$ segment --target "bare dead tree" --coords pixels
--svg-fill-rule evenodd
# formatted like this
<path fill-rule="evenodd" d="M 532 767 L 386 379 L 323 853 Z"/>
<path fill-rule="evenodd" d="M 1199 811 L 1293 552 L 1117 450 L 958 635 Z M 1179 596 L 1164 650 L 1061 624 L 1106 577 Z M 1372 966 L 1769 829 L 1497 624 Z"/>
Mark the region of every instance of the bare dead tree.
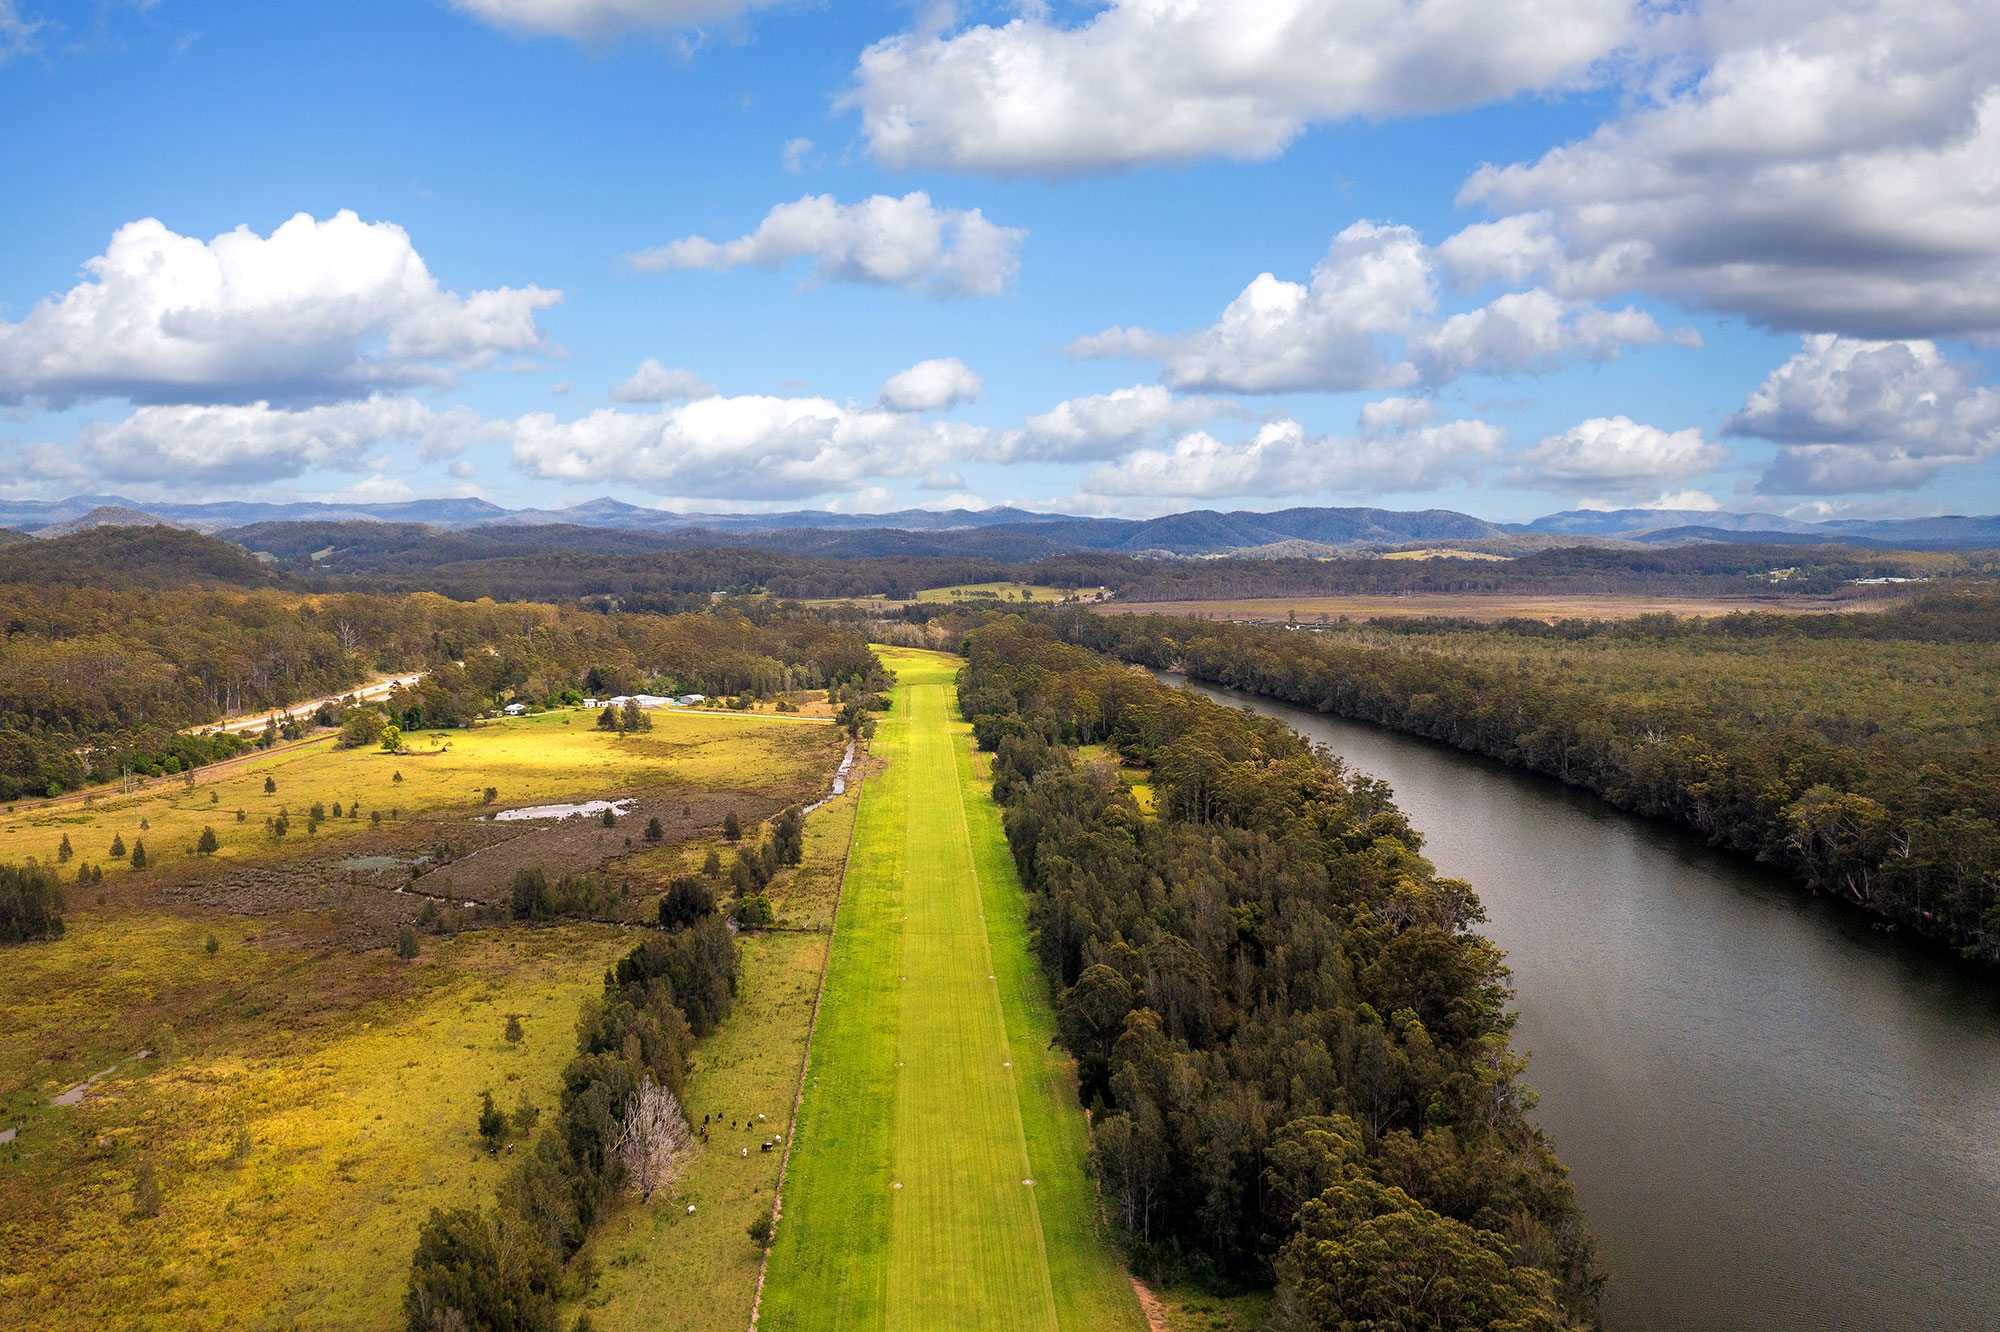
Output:
<path fill-rule="evenodd" d="M 693 1132 L 674 1093 L 644 1075 L 638 1092 L 628 1102 L 618 1149 L 633 1188 L 647 1201 L 656 1188 L 679 1174 L 680 1156 L 694 1146 Z"/>

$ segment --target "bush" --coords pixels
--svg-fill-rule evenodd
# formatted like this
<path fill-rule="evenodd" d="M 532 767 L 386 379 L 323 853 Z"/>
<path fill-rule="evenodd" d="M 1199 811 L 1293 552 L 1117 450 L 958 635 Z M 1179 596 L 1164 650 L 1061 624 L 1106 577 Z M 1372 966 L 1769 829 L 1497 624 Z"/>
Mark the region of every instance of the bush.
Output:
<path fill-rule="evenodd" d="M 500 1212 L 483 1214 L 469 1207 L 446 1212 L 434 1209 L 420 1228 L 404 1308 L 408 1332 L 442 1332 L 446 1329 L 507 1329 L 511 1332 L 556 1332 L 554 1290 L 559 1274 L 543 1243 L 506 1225 Z"/>
<path fill-rule="evenodd" d="M 405 960 L 413 960 L 420 955 L 420 946 L 416 931 L 410 925 L 404 925 L 398 931 L 397 956 Z"/>
<path fill-rule="evenodd" d="M 205 950 L 208 954 L 213 955 L 219 952 L 220 946 L 219 939 L 212 933 L 207 936 L 205 943 Z"/>
<path fill-rule="evenodd" d="M 664 836 L 664 829 L 658 817 L 650 818 L 644 833 L 644 839 L 649 842 L 660 842 Z"/>
<path fill-rule="evenodd" d="M 524 1031 L 518 1015 L 509 1013 L 503 1032 L 504 1038 L 510 1044 L 518 1044 L 524 1038 Z"/>
<path fill-rule="evenodd" d="M 141 1161 L 136 1168 L 132 1187 L 133 1215 L 138 1218 L 150 1218 L 158 1215 L 163 1205 L 162 1193 L 151 1162 Z"/>
<path fill-rule="evenodd" d="M 11 942 L 42 938 L 58 938 L 64 933 L 64 926 L 60 913 L 64 906 L 63 893 L 55 872 L 31 860 L 24 866 L 0 865 L 0 941 Z"/>
<path fill-rule="evenodd" d="M 767 926 L 773 923 L 775 916 L 768 899 L 760 893 L 739 898 L 735 908 L 735 918 L 740 925 L 751 927 Z"/>
<path fill-rule="evenodd" d="M 701 872 L 706 878 L 713 879 L 719 877 L 721 870 L 721 860 L 717 849 L 711 848 L 704 859 Z"/>
<path fill-rule="evenodd" d="M 490 1091 L 482 1091 L 480 1112 L 478 1118 L 478 1130 L 489 1150 L 497 1149 L 507 1135 L 508 1123 L 506 1115 L 497 1108 Z"/>
<path fill-rule="evenodd" d="M 348 713 L 342 723 L 340 731 L 335 743 L 337 748 L 348 749 L 370 746 L 380 741 L 385 728 L 385 721 L 381 714 L 371 709 L 360 709 Z"/>
<path fill-rule="evenodd" d="M 263 789 L 266 794 L 274 794 L 277 790 L 277 785 L 273 776 L 267 775 L 264 782 Z"/>
<path fill-rule="evenodd" d="M 773 1226 L 769 1213 L 760 1213 L 748 1226 L 747 1231 L 749 1238 L 761 1249 L 769 1246 L 773 1232 Z"/>
<path fill-rule="evenodd" d="M 706 884 L 693 876 L 678 876 L 671 881 L 659 905 L 659 922 L 664 927 L 671 930 L 686 928 L 715 910 L 714 891 Z"/>
<path fill-rule="evenodd" d="M 219 849 L 219 841 L 213 828 L 205 825 L 196 845 L 196 851 L 200 854 L 213 854 Z"/>
<path fill-rule="evenodd" d="M 606 828 L 614 827 L 617 822 L 616 811 L 608 806 L 602 813 L 601 820 L 602 826 Z"/>
<path fill-rule="evenodd" d="M 732 810 L 726 814 L 723 825 L 723 833 L 726 840 L 732 843 L 740 842 L 742 835 L 742 826 L 741 821 L 736 811 Z"/>

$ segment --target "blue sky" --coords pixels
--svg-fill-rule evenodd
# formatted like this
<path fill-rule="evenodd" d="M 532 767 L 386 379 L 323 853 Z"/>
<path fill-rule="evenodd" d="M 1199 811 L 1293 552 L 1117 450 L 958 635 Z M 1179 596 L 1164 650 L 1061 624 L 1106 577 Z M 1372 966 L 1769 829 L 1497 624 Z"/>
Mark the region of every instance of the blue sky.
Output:
<path fill-rule="evenodd" d="M 1358 502 L 1522 519 L 1561 508 L 1639 505 L 1859 516 L 1999 510 L 2000 395 L 1979 359 L 2000 330 L 2000 26 L 1990 5 L 1881 0 L 1836 10 L 1784 0 L 1659 7 L 1616 0 L 1291 0 L 937 8 L 667 0 L 421 0 L 333 5 L 0 2 L 0 150 L 11 186 L 0 201 L 0 489 L 25 498 L 111 490 L 138 498 L 481 496 L 549 507 L 602 494 L 683 509 L 1022 505 L 1096 514 Z"/>

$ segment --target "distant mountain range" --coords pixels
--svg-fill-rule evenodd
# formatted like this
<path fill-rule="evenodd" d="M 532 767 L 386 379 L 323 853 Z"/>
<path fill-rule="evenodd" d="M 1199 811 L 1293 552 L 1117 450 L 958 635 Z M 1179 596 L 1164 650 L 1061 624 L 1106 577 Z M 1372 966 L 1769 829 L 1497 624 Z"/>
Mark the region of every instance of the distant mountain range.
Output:
<path fill-rule="evenodd" d="M 658 548 L 764 545 L 804 553 L 840 554 L 1007 550 L 1024 559 L 1070 550 L 1190 557 L 1246 553 L 1268 555 L 1442 542 L 1520 541 L 1538 537 L 1669 545 L 1705 542 L 1768 544 L 1844 543 L 1865 546 L 1942 549 L 2000 548 L 2000 516 L 1810 522 L 1764 513 L 1634 509 L 1567 511 L 1522 524 L 1494 523 L 1451 510 L 1398 511 L 1370 508 L 1297 508 L 1268 512 L 1198 510 L 1148 520 L 1096 519 L 1007 508 L 844 514 L 815 510 L 748 514 L 674 514 L 605 497 L 560 510 L 510 510 L 480 499 L 433 499 L 384 504 L 223 502 L 142 504 L 123 497 L 98 495 L 51 501 L 0 500 L 0 527 L 49 537 L 98 526 L 161 522 L 213 533 L 285 523 L 387 522 L 454 530 L 552 526 L 663 534 Z"/>

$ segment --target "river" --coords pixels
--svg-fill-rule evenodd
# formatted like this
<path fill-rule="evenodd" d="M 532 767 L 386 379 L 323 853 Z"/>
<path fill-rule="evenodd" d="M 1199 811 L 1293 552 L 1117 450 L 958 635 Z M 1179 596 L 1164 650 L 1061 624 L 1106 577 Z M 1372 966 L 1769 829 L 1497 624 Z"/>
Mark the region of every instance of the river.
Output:
<path fill-rule="evenodd" d="M 1491 916 L 1486 932 L 1509 953 L 1519 1014 L 1514 1043 L 1533 1057 L 1526 1081 L 1542 1098 L 1534 1116 L 1566 1164 L 1598 1236 L 1609 1332 L 1883 1332 L 2000 1329 L 2000 979 L 1918 944 L 1874 932 L 1863 918 L 1674 828 L 1639 819 L 1561 784 L 1415 738 L 1222 689 L 1194 686 L 1209 697 L 1281 718 L 1358 769 L 1389 781 L 1439 872 L 1471 881 Z"/>

